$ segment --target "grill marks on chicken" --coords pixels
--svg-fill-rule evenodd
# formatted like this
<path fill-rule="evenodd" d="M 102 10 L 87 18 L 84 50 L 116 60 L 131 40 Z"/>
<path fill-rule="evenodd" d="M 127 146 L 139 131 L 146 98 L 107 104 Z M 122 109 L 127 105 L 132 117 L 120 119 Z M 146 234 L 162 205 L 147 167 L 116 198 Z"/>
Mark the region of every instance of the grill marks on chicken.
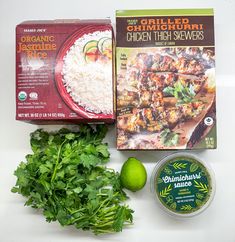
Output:
<path fill-rule="evenodd" d="M 178 71 L 178 73 L 186 74 L 197 75 L 203 74 L 205 70 L 203 64 L 198 61 L 199 60 L 192 59 L 188 59 L 184 57 L 180 57 L 175 64 L 175 66 Z"/>
<path fill-rule="evenodd" d="M 161 132 L 164 128 L 168 128 L 172 129 L 178 124 L 185 121 L 195 117 L 200 114 L 204 107 L 204 103 L 199 101 L 195 103 L 191 103 L 178 105 L 174 107 L 170 107 L 166 108 L 164 106 L 160 106 L 156 108 L 148 107 L 150 108 L 133 109 L 132 113 L 128 115 L 119 116 L 117 119 L 117 128 L 121 129 L 127 132 L 134 133 L 139 133 L 143 131 L 156 132 Z"/>

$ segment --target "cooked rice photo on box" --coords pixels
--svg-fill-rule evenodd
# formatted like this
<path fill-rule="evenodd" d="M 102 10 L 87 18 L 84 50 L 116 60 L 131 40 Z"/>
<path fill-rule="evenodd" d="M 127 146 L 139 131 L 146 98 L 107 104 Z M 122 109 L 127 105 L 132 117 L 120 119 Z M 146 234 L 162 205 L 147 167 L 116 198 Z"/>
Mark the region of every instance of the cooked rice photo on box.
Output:
<path fill-rule="evenodd" d="M 68 93 L 74 102 L 83 107 L 86 111 L 99 114 L 99 113 L 110 114 L 113 112 L 112 73 L 112 30 L 106 30 L 104 31 L 97 31 L 85 34 L 74 42 L 65 55 L 63 59 L 63 66 L 61 74 L 63 83 Z"/>

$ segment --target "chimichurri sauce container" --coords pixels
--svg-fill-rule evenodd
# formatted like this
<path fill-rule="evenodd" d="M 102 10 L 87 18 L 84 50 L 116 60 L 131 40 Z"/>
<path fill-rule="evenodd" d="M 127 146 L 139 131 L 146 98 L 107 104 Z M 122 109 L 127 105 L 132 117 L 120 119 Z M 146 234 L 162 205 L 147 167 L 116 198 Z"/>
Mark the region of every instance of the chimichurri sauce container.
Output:
<path fill-rule="evenodd" d="M 158 163 L 153 172 L 151 179 L 152 190 L 156 195 L 157 200 L 161 208 L 170 214 L 179 217 L 190 217 L 199 214 L 207 208 L 213 199 L 215 191 L 215 182 L 213 173 L 209 167 L 202 161 L 195 156 L 187 153 L 177 153 L 166 157 Z"/>

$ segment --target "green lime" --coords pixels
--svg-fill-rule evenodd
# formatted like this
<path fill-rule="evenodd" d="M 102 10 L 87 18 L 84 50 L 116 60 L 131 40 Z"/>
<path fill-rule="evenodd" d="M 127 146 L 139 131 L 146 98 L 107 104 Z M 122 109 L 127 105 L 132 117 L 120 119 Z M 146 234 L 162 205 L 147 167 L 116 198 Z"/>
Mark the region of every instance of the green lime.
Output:
<path fill-rule="evenodd" d="M 134 192 L 139 190 L 143 188 L 145 186 L 147 178 L 147 173 L 145 168 L 143 164 L 137 159 L 133 157 L 129 157 L 127 161 L 125 161 L 121 169 L 120 177 L 122 186 L 125 188 Z"/>

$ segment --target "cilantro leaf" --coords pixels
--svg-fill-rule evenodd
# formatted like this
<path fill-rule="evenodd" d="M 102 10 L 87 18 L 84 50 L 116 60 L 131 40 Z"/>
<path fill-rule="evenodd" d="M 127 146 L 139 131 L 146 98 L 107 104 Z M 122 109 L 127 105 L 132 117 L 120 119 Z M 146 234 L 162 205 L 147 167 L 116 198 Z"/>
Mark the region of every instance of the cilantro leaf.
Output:
<path fill-rule="evenodd" d="M 106 144 L 100 144 L 102 145 L 98 145 L 96 148 L 96 151 L 100 153 L 105 157 L 107 158 L 111 155 L 110 154 L 108 150 L 108 148 Z"/>

